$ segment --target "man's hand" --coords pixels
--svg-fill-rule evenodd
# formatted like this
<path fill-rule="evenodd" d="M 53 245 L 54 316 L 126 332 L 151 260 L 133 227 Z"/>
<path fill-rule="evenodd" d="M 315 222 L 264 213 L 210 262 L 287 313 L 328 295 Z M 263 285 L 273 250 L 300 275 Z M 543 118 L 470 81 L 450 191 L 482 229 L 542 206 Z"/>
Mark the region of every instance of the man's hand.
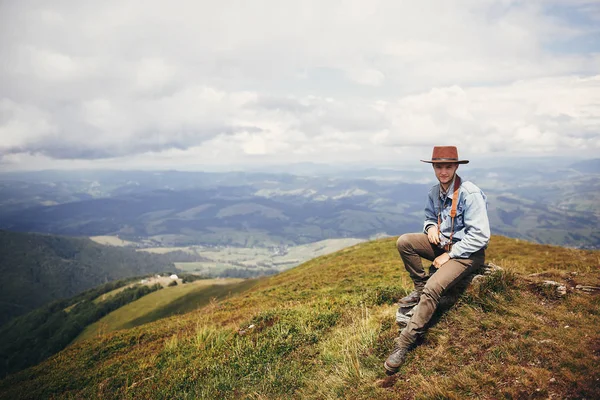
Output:
<path fill-rule="evenodd" d="M 451 259 L 448 253 L 445 253 L 434 259 L 433 264 L 436 268 L 439 268 Z"/>
<path fill-rule="evenodd" d="M 427 234 L 429 242 L 436 245 L 440 243 L 438 227 L 434 225 L 430 225 L 430 226 L 427 230 Z"/>

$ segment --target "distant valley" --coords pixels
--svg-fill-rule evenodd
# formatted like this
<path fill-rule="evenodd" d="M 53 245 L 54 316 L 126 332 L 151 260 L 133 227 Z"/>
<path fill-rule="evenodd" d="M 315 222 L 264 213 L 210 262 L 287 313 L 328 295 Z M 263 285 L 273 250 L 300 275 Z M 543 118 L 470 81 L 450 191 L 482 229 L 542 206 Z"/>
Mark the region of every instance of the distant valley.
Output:
<path fill-rule="evenodd" d="M 174 265 L 181 271 L 206 277 L 225 277 L 246 278 L 274 274 L 296 266 L 304 262 L 322 255 L 333 253 L 347 247 L 363 242 L 365 240 L 352 238 L 338 239 L 329 239 L 302 245 L 292 246 L 262 247 L 203 246 L 199 245 L 182 247 L 148 247 L 151 243 L 144 242 L 140 243 L 127 241 L 111 236 L 101 236 L 90 238 L 99 243 L 108 245 L 137 248 L 138 251 L 152 254 L 167 255 L 174 261 Z"/>
<path fill-rule="evenodd" d="M 78 236 L 114 236 L 147 247 L 222 246 L 244 248 L 283 248 L 331 239 L 348 238 L 367 239 L 421 230 L 423 203 L 434 176 L 428 167 L 418 170 L 367 169 L 309 176 L 271 173 L 219 173 L 163 171 L 88 171 L 66 172 L 53 171 L 0 175 L 0 228 L 18 231 L 29 231 Z M 493 233 L 544 243 L 586 248 L 600 248 L 600 175 L 594 170 L 597 160 L 552 168 L 548 164 L 466 169 L 458 173 L 479 185 L 488 195 L 490 217 Z"/>

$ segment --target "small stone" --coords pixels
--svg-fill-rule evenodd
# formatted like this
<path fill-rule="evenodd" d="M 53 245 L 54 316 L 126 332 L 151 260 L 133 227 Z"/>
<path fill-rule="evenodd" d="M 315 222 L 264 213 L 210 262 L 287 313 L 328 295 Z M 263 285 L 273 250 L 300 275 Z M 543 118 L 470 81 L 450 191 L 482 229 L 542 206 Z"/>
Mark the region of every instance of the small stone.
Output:
<path fill-rule="evenodd" d="M 560 283 L 555 281 L 547 280 L 543 282 L 544 287 L 545 286 L 551 286 L 555 287 L 558 295 L 562 296 L 566 295 L 567 290 L 565 285 L 563 285 Z"/>
<path fill-rule="evenodd" d="M 487 263 L 489 264 L 484 264 L 480 272 L 486 275 L 488 275 L 496 271 L 501 271 L 504 269 L 503 268 L 497 265 L 492 263 Z"/>
<path fill-rule="evenodd" d="M 542 389 L 538 388 L 537 387 L 536 392 L 540 392 L 541 390 Z"/>
<path fill-rule="evenodd" d="M 550 379 L 549 382 L 551 383 L 555 383 L 556 381 L 556 380 L 554 377 Z"/>

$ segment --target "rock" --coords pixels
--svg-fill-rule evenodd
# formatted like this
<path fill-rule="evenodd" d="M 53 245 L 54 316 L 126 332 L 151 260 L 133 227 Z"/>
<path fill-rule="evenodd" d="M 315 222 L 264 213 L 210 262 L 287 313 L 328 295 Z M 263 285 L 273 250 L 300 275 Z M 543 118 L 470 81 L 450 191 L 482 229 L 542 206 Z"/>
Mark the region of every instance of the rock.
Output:
<path fill-rule="evenodd" d="M 560 286 L 560 283 L 559 283 L 555 281 L 553 281 L 547 280 L 543 282 L 544 285 L 551 286 Z"/>
<path fill-rule="evenodd" d="M 497 271 L 501 271 L 504 269 L 499 266 L 492 263 L 487 263 L 489 264 L 484 264 L 477 273 L 478 274 L 489 275 Z"/>
<path fill-rule="evenodd" d="M 581 291 L 589 292 L 600 291 L 600 287 L 591 286 L 577 285 L 575 288 L 578 290 L 583 290 Z"/>
<path fill-rule="evenodd" d="M 252 331 L 255 327 L 255 325 L 254 324 L 250 324 L 246 329 L 242 329 L 238 330 L 238 334 L 241 336 L 242 336 L 249 333 L 249 331 Z"/>
<path fill-rule="evenodd" d="M 547 280 L 542 283 L 545 286 L 551 287 L 555 287 L 556 288 L 556 292 L 559 297 L 562 297 L 566 295 L 567 291 L 567 290 L 566 286 L 558 282 L 554 281 Z"/>

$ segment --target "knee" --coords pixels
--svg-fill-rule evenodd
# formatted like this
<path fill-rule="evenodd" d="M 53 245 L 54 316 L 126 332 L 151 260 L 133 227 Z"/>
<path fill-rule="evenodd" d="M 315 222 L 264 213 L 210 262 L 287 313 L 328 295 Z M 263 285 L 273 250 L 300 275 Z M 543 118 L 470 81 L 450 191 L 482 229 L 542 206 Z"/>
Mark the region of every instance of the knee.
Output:
<path fill-rule="evenodd" d="M 441 288 L 434 285 L 430 285 L 429 282 L 425 285 L 421 298 L 421 301 L 425 300 L 426 301 L 431 301 L 435 304 L 439 303 L 441 296 L 441 294 L 443 290 Z"/>
<path fill-rule="evenodd" d="M 408 234 L 402 234 L 398 239 L 396 243 L 397 248 L 400 252 L 407 249 L 411 247 L 410 235 Z"/>

